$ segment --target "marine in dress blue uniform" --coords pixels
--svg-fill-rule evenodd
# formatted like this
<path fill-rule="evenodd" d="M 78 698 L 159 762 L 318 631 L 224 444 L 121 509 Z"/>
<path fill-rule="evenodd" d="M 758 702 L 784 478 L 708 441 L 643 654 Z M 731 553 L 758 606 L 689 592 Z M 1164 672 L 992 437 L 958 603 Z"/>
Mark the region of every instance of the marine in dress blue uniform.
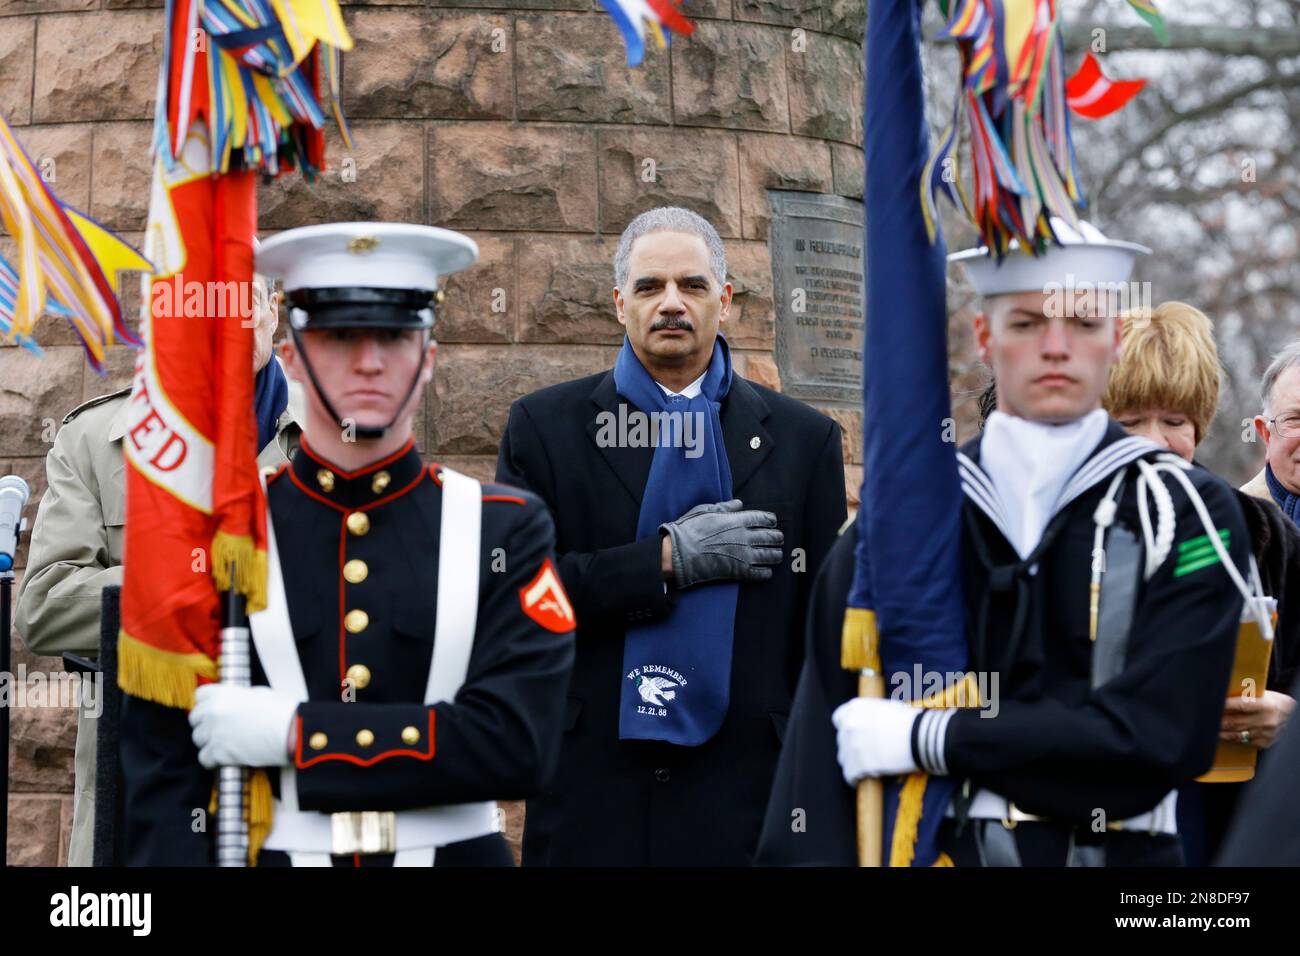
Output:
<path fill-rule="evenodd" d="M 128 697 L 123 714 L 122 757 L 127 790 L 127 855 L 133 865 L 205 865 L 213 861 L 211 832 L 194 832 L 194 809 L 209 806 L 215 766 L 233 763 L 267 769 L 275 800 L 270 829 L 258 857 L 258 865 L 511 865 L 494 800 L 527 798 L 538 792 L 555 767 L 573 649 L 574 617 L 554 564 L 552 519 L 538 498 L 517 488 L 479 482 L 422 460 L 412 438 L 361 466 L 343 467 L 321 451 L 329 432 L 309 416 L 298 455 L 266 478 L 272 548 L 267 610 L 253 615 L 252 687 L 201 686 L 191 713 Z M 382 348 L 427 348 L 438 277 L 472 264 L 478 253 L 472 241 L 455 233 L 423 226 L 353 223 L 293 229 L 261 244 L 259 270 L 284 279 L 299 364 L 329 418 L 375 448 L 410 428 L 409 410 L 428 376 L 392 383 L 403 400 L 393 421 L 361 424 L 338 416 L 348 400 L 321 349 L 320 342 L 388 341 Z"/>

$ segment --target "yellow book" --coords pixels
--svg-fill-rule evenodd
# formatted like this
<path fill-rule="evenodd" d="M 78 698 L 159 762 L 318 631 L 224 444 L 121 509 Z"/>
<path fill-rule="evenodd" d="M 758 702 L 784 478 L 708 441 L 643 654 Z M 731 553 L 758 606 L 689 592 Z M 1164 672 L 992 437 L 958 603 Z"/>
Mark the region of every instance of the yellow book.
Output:
<path fill-rule="evenodd" d="M 1248 601 L 1243 610 L 1231 679 L 1226 697 L 1260 696 L 1266 687 L 1269 662 L 1273 643 L 1272 636 L 1273 626 L 1265 634 Z M 1243 782 L 1254 778 L 1258 748 L 1235 741 L 1219 741 L 1212 768 L 1196 780 L 1209 783 Z M 1264 598 L 1267 603 L 1272 625 L 1276 626 L 1276 599 Z"/>

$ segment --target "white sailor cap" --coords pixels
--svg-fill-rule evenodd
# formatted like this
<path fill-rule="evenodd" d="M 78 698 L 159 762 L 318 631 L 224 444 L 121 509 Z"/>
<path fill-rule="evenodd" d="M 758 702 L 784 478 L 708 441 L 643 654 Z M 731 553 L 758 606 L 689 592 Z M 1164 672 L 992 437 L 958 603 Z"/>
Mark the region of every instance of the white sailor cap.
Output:
<path fill-rule="evenodd" d="M 1020 253 L 1015 240 L 1001 263 L 991 256 L 986 245 L 949 255 L 949 262 L 961 262 L 978 294 L 984 297 L 1021 292 L 1046 292 L 1054 284 L 1067 284 L 1077 287 L 1086 282 L 1100 288 L 1125 283 L 1129 280 L 1137 256 L 1152 253 L 1149 248 L 1136 243 L 1109 239 L 1090 223 L 1080 220 L 1078 231 L 1061 219 L 1053 217 L 1050 224 L 1061 244 L 1049 243 L 1045 251 L 1036 257 Z"/>
<path fill-rule="evenodd" d="M 407 223 L 350 222 L 316 225 L 287 230 L 260 242 L 255 254 L 256 270 L 270 279 L 279 279 L 293 307 L 290 316 L 294 328 L 358 327 L 395 328 L 428 327 L 432 324 L 432 306 L 440 278 L 468 267 L 478 261 L 478 247 L 471 238 L 448 229 Z"/>

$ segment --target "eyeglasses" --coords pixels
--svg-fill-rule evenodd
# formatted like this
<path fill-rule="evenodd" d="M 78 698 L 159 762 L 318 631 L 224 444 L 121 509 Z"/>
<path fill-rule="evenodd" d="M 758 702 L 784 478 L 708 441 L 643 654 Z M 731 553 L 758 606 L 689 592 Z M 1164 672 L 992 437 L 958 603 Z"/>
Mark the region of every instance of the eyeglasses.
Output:
<path fill-rule="evenodd" d="M 1280 436 L 1286 438 L 1292 438 L 1300 436 L 1300 413 L 1289 413 L 1278 418 L 1267 419 L 1269 423 Z"/>

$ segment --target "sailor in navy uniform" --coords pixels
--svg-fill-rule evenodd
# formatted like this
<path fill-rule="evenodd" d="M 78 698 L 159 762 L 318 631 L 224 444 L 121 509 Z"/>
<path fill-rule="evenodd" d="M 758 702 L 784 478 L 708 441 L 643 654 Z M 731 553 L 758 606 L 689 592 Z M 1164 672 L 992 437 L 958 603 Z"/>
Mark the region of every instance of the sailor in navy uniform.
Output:
<path fill-rule="evenodd" d="M 306 387 L 309 402 L 300 452 L 266 479 L 269 527 L 267 608 L 252 615 L 252 687 L 204 684 L 191 713 L 128 697 L 123 713 L 122 756 L 126 785 L 128 863 L 135 865 L 205 865 L 212 861 L 212 828 L 195 833 L 194 810 L 208 807 L 216 766 L 267 767 L 275 800 L 258 865 L 512 865 L 494 800 L 526 798 L 536 794 L 556 764 L 572 655 L 573 612 L 554 566 L 552 521 L 537 497 L 509 486 L 488 485 L 421 459 L 411 436 L 412 416 L 432 372 L 436 344 L 429 339 L 438 278 L 474 263 L 478 248 L 466 236 L 422 225 L 351 223 L 307 227 L 282 233 L 261 244 L 257 269 L 283 281 L 291 307 L 292 341 L 283 347 L 286 371 Z"/>
<path fill-rule="evenodd" d="M 856 865 L 854 784 L 861 778 L 923 771 L 961 780 L 939 832 L 939 849 L 959 866 L 1176 865 L 1182 863 L 1174 811 L 1175 789 L 1210 767 L 1244 602 L 1259 611 L 1244 516 L 1224 481 L 1127 433 L 1098 407 L 1119 340 L 1118 320 L 1080 300 L 1076 309 L 1053 309 L 1043 290 L 1072 274 L 1078 282 L 1123 283 L 1141 246 L 1107 240 L 1087 224 L 1077 233 L 1062 224 L 1063 244 L 1037 259 L 1014 254 L 999 269 L 983 252 L 959 253 L 987 307 L 976 321 L 976 342 L 998 378 L 999 410 L 957 456 L 963 492 L 963 585 L 970 656 L 984 707 L 919 709 L 902 700 L 857 698 L 857 673 L 840 668 L 842 625 L 853 572 L 856 526 L 839 537 L 814 586 L 805 664 L 761 839 L 757 862 L 769 865 Z M 792 814 L 800 809 L 803 827 L 791 828 Z"/>

